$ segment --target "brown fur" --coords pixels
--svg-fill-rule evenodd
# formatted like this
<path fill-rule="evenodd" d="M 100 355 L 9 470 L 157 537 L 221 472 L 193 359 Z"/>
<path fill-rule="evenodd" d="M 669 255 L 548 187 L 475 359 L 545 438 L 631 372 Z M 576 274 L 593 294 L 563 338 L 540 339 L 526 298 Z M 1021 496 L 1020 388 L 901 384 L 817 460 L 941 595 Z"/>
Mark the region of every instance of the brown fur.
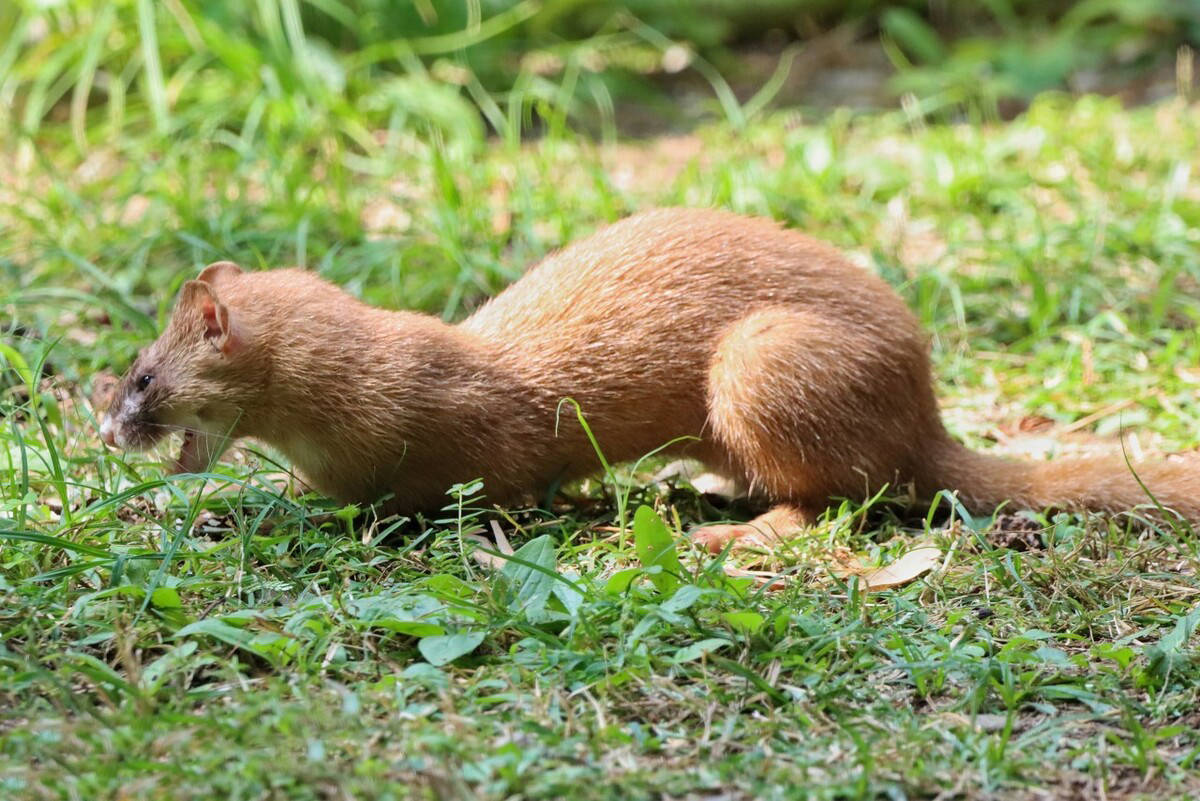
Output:
<path fill-rule="evenodd" d="M 943 488 L 957 490 L 969 510 L 988 513 L 1007 500 L 1019 506 L 1124 510 L 1149 501 L 1122 462 L 1065 461 L 1029 464 L 972 453 L 951 439 L 942 426 L 932 385 L 926 337 L 897 294 L 882 280 L 852 265 L 832 248 L 769 221 L 714 211 L 666 209 L 635 215 L 551 256 L 457 327 L 427 316 L 368 307 L 310 273 L 291 269 L 246 274 L 226 263 L 212 266 L 185 287 L 168 330 L 141 355 L 119 388 L 105 437 L 126 446 L 144 446 L 173 426 L 197 430 L 178 467 L 198 470 L 223 450 L 223 438 L 254 437 L 280 448 L 314 487 L 344 501 L 370 501 L 390 491 L 400 511 L 437 508 L 451 484 L 482 476 L 489 499 L 502 504 L 531 496 L 554 482 L 596 471 L 599 461 L 570 408 L 558 415 L 561 398 L 578 401 L 610 462 L 633 459 L 677 437 L 699 438 L 675 448 L 747 481 L 754 491 L 780 505 L 762 524 L 789 527 L 803 524 L 835 497 L 864 498 L 886 483 L 911 482 L 923 499 Z M 1158 500 L 1191 520 L 1200 520 L 1200 469 L 1161 462 L 1142 474 Z M 157 396 L 138 406 L 136 381 L 145 372 Z M 749 530 L 710 530 L 715 545 Z"/>

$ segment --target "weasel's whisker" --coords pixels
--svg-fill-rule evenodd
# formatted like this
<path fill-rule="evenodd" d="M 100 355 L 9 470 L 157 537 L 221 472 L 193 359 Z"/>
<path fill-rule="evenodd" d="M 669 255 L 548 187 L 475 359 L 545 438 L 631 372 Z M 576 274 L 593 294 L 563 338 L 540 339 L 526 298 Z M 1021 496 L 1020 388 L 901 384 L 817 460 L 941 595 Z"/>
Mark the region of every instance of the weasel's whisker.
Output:
<path fill-rule="evenodd" d="M 170 432 L 176 431 L 186 433 L 201 434 L 208 433 L 203 430 L 195 427 L 179 425 L 158 423 L 149 422 L 151 423 L 143 423 L 143 426 L 166 429 Z"/>

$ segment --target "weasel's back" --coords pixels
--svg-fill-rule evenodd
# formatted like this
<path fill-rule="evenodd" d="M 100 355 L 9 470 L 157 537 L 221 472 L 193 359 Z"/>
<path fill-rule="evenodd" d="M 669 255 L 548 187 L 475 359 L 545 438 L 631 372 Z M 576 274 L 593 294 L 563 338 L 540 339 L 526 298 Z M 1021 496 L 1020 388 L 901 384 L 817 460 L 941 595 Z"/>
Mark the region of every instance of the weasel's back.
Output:
<path fill-rule="evenodd" d="M 512 348 L 550 350 L 599 348 L 605 350 L 618 341 L 637 343 L 643 348 L 664 339 L 710 343 L 729 323 L 760 307 L 793 304 L 827 314 L 832 322 L 871 324 L 883 318 L 911 318 L 904 304 L 882 280 L 848 262 L 834 248 L 765 219 L 712 210 L 666 208 L 637 214 L 609 226 L 549 256 L 461 324 L 463 329 Z"/>

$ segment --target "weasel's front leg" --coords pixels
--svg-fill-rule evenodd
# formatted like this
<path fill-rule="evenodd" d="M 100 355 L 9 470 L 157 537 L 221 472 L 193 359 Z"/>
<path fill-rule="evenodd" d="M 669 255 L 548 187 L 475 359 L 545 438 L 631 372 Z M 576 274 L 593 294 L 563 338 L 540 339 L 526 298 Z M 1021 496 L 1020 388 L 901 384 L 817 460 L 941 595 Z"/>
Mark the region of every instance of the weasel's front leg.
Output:
<path fill-rule="evenodd" d="M 692 533 L 693 540 L 713 553 L 719 553 L 728 545 L 737 548 L 755 547 L 770 550 L 781 540 L 793 535 L 815 522 L 815 516 L 799 507 L 790 505 L 780 505 L 744 524 L 720 524 L 701 527 Z"/>
<path fill-rule="evenodd" d="M 182 446 L 179 455 L 168 471 L 173 474 L 207 472 L 216 462 L 232 443 L 232 438 L 224 434 L 209 433 L 198 429 L 186 429 Z"/>

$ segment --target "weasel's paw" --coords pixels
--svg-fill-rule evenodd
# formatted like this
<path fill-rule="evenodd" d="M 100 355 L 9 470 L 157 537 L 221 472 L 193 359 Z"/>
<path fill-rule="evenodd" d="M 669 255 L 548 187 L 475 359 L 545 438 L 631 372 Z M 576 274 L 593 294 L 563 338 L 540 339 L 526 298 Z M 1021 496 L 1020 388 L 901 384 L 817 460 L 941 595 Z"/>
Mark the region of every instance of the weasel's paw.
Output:
<path fill-rule="evenodd" d="M 727 545 L 735 549 L 751 548 L 772 549 L 778 540 L 777 536 L 772 532 L 763 530 L 749 523 L 743 524 L 725 524 L 705 526 L 695 530 L 691 536 L 692 540 L 713 554 L 721 553 Z"/>

